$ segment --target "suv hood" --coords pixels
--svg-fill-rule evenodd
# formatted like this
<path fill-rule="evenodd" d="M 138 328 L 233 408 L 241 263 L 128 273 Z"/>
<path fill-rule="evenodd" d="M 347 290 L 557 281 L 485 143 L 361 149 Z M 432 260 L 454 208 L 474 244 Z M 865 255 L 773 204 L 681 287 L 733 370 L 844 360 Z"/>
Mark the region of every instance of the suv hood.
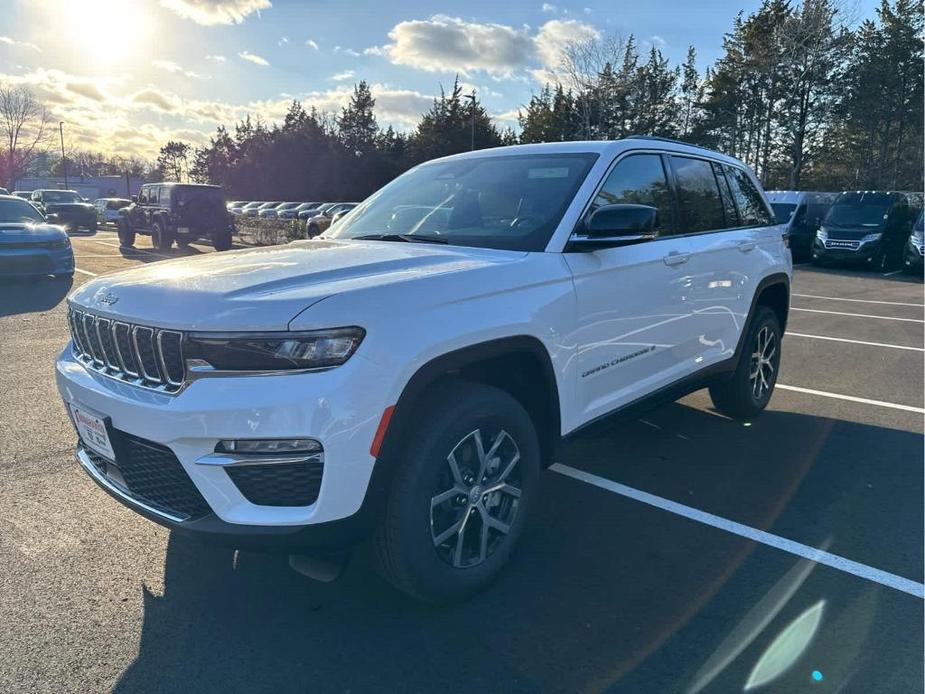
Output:
<path fill-rule="evenodd" d="M 287 245 L 218 253 L 154 263 L 147 266 L 100 277 L 82 285 L 71 296 L 69 302 L 97 313 L 136 323 L 175 329 L 210 331 L 286 330 L 291 320 L 303 310 L 333 294 L 406 281 L 419 281 L 430 276 L 459 272 L 516 261 L 526 253 L 420 243 L 320 239 L 295 242 Z"/>

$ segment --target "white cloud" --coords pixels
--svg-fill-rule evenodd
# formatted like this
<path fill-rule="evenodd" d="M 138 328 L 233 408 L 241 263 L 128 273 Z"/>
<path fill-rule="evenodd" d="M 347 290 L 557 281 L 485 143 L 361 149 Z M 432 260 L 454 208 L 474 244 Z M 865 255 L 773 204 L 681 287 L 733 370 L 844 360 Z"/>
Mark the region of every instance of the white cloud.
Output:
<path fill-rule="evenodd" d="M 355 76 L 355 71 L 351 70 L 347 70 L 334 74 L 328 79 L 335 81 L 343 81 L 351 79 Z"/>
<path fill-rule="evenodd" d="M 318 43 L 311 39 L 309 39 L 305 41 L 305 45 L 310 48 L 316 51 L 319 51 L 319 47 Z"/>
<path fill-rule="evenodd" d="M 172 61 L 168 60 L 157 59 L 152 61 L 152 65 L 157 68 L 171 73 L 182 74 L 187 77 L 197 79 L 208 79 L 208 76 L 201 75 L 191 70 L 187 70 L 180 65 Z"/>
<path fill-rule="evenodd" d="M 210 26 L 219 24 L 228 25 L 241 23 L 252 13 L 258 13 L 262 10 L 270 8 L 272 4 L 270 0 L 161 0 L 161 5 L 182 17 L 203 25 Z"/>
<path fill-rule="evenodd" d="M 548 3 L 543 3 L 541 7 L 541 11 L 545 13 L 557 13 L 559 8 L 555 5 Z"/>
<path fill-rule="evenodd" d="M 226 57 L 222 55 L 207 55 L 206 58 L 208 60 L 220 63 L 226 63 Z"/>
<path fill-rule="evenodd" d="M 13 38 L 6 36 L 0 36 L 0 43 L 14 47 L 26 48 L 37 52 L 41 52 L 40 47 L 34 43 L 19 41 Z"/>
<path fill-rule="evenodd" d="M 257 55 L 245 50 L 238 53 L 238 57 L 244 60 L 255 64 L 264 67 L 271 65 L 266 59 L 261 56 Z"/>
<path fill-rule="evenodd" d="M 661 37 L 657 35 L 653 35 L 648 38 L 648 43 L 660 50 L 664 49 L 667 44 L 666 40 Z"/>
<path fill-rule="evenodd" d="M 570 42 L 579 42 L 600 37 L 600 33 L 593 26 L 577 20 L 565 20 L 555 19 L 547 22 L 541 27 L 535 39 L 537 54 L 540 62 L 543 67 L 555 69 L 561 65 L 565 49 Z"/>
<path fill-rule="evenodd" d="M 433 72 L 457 73 L 465 76 L 481 71 L 497 78 L 511 78 L 532 67 L 555 68 L 561 63 L 563 51 L 568 42 L 596 37 L 600 34 L 592 25 L 576 20 L 553 19 L 543 24 L 534 35 L 527 26 L 520 29 L 505 25 L 468 22 L 459 18 L 438 15 L 426 20 L 411 20 L 400 22 L 389 32 L 390 44 L 366 49 L 367 54 L 386 56 L 391 62 Z"/>
<path fill-rule="evenodd" d="M 344 48 L 338 45 L 334 47 L 334 54 L 343 54 L 347 55 L 351 57 L 358 57 L 362 54 L 350 48 Z M 364 51 L 365 54 L 368 51 Z"/>
<path fill-rule="evenodd" d="M 283 35 L 278 42 L 278 46 L 283 46 L 289 43 L 290 41 L 288 37 L 284 36 Z"/>
<path fill-rule="evenodd" d="M 496 76 L 509 76 L 517 69 L 528 62 L 533 51 L 533 42 L 526 29 L 517 29 L 504 25 L 467 22 L 459 18 L 437 15 L 428 20 L 411 20 L 400 22 L 388 34 L 393 43 L 381 48 L 393 63 L 409 66 L 433 72 L 440 71 L 467 74 L 476 71 L 483 71 Z"/>

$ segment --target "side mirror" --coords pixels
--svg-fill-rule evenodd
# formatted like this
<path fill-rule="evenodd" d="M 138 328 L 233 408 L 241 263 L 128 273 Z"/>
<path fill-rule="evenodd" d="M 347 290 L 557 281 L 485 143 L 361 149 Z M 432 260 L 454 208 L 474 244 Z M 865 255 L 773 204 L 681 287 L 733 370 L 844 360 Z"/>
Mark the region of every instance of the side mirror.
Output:
<path fill-rule="evenodd" d="M 132 195 L 131 198 L 131 202 L 133 203 L 137 203 L 138 199 L 138 196 L 136 195 Z"/>
<path fill-rule="evenodd" d="M 658 221 L 658 211 L 654 207 L 636 204 L 613 204 L 600 207 L 586 220 L 584 232 L 574 232 L 569 243 L 576 246 L 600 246 L 619 245 L 650 240 L 655 237 L 655 231 Z"/>

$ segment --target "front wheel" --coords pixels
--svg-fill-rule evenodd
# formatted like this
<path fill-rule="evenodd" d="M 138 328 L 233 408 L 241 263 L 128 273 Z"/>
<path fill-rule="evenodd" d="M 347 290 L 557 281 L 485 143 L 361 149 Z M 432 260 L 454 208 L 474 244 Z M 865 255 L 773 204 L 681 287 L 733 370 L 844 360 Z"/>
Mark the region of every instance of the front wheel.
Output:
<path fill-rule="evenodd" d="M 373 546 L 380 573 L 400 590 L 425 601 L 438 602 L 460 599 L 486 586 L 501 570 L 521 536 L 537 490 L 540 462 L 539 444 L 533 422 L 519 402 L 505 392 L 490 386 L 459 381 L 446 384 L 430 394 L 416 409 L 412 426 L 394 452 L 396 467 Z"/>
<path fill-rule="evenodd" d="M 135 233 L 126 220 L 117 221 L 117 232 L 120 244 L 121 247 L 130 248 L 134 246 L 135 237 Z"/>
<path fill-rule="evenodd" d="M 712 385 L 709 390 L 711 398 L 717 411 L 735 419 L 747 419 L 755 416 L 765 409 L 771 397 L 778 376 L 781 353 L 781 334 L 779 322 L 774 311 L 766 306 L 758 306 L 744 343 L 743 353 L 731 378 Z"/>

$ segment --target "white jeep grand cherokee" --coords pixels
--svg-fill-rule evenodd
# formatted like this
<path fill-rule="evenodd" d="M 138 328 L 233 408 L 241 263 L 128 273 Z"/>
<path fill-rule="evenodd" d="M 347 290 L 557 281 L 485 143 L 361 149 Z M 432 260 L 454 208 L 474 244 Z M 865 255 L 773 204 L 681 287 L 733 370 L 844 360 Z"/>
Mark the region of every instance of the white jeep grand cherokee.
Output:
<path fill-rule="evenodd" d="M 369 537 L 382 573 L 400 589 L 430 601 L 456 598 L 482 587 L 499 571 L 515 546 L 537 497 L 539 471 L 552 461 L 558 439 L 607 414 L 708 386 L 717 410 L 733 417 L 753 417 L 767 405 L 778 373 L 792 267 L 786 236 L 778 226 L 753 175 L 737 160 L 703 149 L 657 138 L 637 137 L 615 142 L 576 142 L 500 148 L 449 157 L 417 166 L 369 198 L 320 238 L 277 246 L 179 259 L 98 278 L 79 287 L 68 300 L 72 340 L 57 361 L 57 384 L 79 435 L 77 459 L 92 479 L 122 503 L 164 526 L 246 548 L 277 549 L 297 556 L 346 548 Z"/>

